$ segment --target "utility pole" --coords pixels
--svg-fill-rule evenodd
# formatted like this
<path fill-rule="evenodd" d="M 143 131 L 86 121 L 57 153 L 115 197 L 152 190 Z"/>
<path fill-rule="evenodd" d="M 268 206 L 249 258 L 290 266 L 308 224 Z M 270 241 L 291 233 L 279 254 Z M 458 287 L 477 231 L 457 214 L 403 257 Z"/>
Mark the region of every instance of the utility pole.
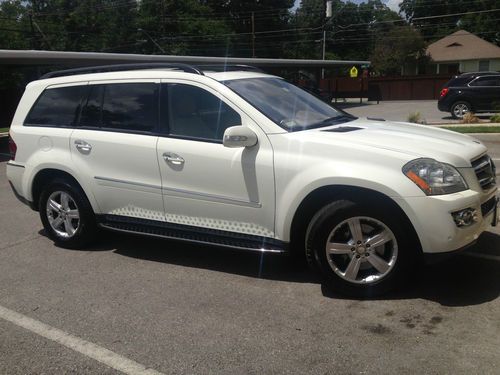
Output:
<path fill-rule="evenodd" d="M 326 60 L 326 26 L 328 22 L 328 21 L 332 16 L 332 2 L 333 1 L 330 0 L 326 1 L 325 18 L 325 22 L 323 25 L 323 41 L 322 56 L 322 60 Z M 325 70 L 323 67 L 321 73 L 321 78 L 323 79 L 325 74 Z"/>
<path fill-rule="evenodd" d="M 254 16 L 254 12 L 253 10 L 251 14 L 252 30 L 252 58 L 255 58 L 255 33 Z"/>

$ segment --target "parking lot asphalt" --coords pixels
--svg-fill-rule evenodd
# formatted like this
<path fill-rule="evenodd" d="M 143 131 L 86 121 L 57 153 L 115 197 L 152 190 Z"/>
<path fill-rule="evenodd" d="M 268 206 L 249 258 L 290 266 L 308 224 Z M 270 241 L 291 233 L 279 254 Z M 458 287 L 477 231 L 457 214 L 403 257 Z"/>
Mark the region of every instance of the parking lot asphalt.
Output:
<path fill-rule="evenodd" d="M 379 299 L 363 300 L 344 298 L 323 288 L 309 271 L 291 265 L 286 258 L 231 251 L 210 247 L 106 232 L 92 248 L 80 251 L 58 248 L 45 236 L 37 214 L 16 200 L 10 190 L 5 174 L 5 156 L 0 168 L 0 374 L 119 373 L 124 364 L 130 364 L 128 373 L 139 373 L 141 367 L 167 374 L 356 374 L 373 373 L 396 374 L 496 374 L 500 365 L 500 231 L 497 227 L 485 233 L 473 248 L 441 264 L 419 268 L 417 277 L 405 288 Z M 500 156 L 500 135 L 479 137 L 490 147 L 493 155 Z"/>
<path fill-rule="evenodd" d="M 420 114 L 420 119 L 426 123 L 432 124 L 451 123 L 458 123 L 460 120 L 453 119 L 449 113 L 439 111 L 437 107 L 437 100 L 409 100 L 393 101 L 369 102 L 365 101 L 360 104 L 358 100 L 350 99 L 346 102 L 339 101 L 336 105 L 351 114 L 358 117 L 368 117 L 383 118 L 387 120 L 398 121 L 407 121 L 410 114 L 417 112 Z M 483 120 L 488 120 L 492 114 L 478 114 L 477 116 Z"/>

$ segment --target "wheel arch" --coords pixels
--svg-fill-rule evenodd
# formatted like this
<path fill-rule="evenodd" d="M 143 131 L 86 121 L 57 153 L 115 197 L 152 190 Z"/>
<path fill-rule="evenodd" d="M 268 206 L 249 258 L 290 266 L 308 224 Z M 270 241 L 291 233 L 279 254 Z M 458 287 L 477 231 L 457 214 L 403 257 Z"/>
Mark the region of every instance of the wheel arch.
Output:
<path fill-rule="evenodd" d="M 93 210 L 97 213 L 97 204 L 93 198 L 93 195 L 89 193 L 73 174 L 72 174 L 67 171 L 53 167 L 48 167 L 40 169 L 36 172 L 32 180 L 31 189 L 31 195 L 34 209 L 38 211 L 39 201 L 44 186 L 52 180 L 57 178 L 61 178 L 66 179 L 74 183 L 83 191 L 91 205 Z"/>
<path fill-rule="evenodd" d="M 418 246 L 421 252 L 422 246 L 417 232 L 408 216 L 398 203 L 385 194 L 378 191 L 363 187 L 347 185 L 327 185 L 315 189 L 307 194 L 302 200 L 295 211 L 292 218 L 290 228 L 290 237 L 291 251 L 300 252 L 304 250 L 305 236 L 308 224 L 316 212 L 325 205 L 339 199 L 346 199 L 368 204 L 383 205 L 383 209 L 389 209 L 393 210 L 401 217 L 409 231 L 409 234 Z"/>

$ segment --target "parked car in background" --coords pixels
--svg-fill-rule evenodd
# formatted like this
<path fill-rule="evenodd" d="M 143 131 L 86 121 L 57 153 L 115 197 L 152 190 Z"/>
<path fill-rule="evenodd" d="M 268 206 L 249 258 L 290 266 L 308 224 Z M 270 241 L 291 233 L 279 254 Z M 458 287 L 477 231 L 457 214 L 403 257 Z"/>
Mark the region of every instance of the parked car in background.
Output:
<path fill-rule="evenodd" d="M 166 64 L 155 67 L 137 65 L 141 70 L 126 70 L 132 67 L 90 68 L 53 73 L 27 86 L 12 123 L 10 134 L 11 159 L 7 165 L 7 176 L 16 196 L 39 213 L 47 235 L 61 247 L 82 248 L 94 238 L 98 228 L 261 252 L 290 253 L 306 258 L 313 270 L 335 291 L 357 296 L 374 296 L 401 285 L 412 276 L 422 258 L 439 258 L 473 243 L 484 230 L 497 223 L 497 208 L 495 166 L 482 143 L 465 135 L 425 126 L 354 117 L 331 106 L 279 77 L 253 71 L 214 72 L 179 64 Z"/>
<path fill-rule="evenodd" d="M 439 110 L 445 112 L 450 112 L 454 118 L 463 118 L 465 114 L 471 112 L 478 113 L 482 113 L 500 112 L 500 72 L 477 72 L 475 73 L 466 73 L 453 77 L 450 81 L 446 83 L 441 91 L 438 106 Z"/>

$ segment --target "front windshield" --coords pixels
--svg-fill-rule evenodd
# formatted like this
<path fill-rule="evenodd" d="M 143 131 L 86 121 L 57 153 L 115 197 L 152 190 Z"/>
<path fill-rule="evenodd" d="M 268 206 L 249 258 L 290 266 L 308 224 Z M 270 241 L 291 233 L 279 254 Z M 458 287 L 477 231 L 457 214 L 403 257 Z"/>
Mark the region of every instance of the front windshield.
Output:
<path fill-rule="evenodd" d="M 255 78 L 230 80 L 222 82 L 238 94 L 245 99 L 278 125 L 290 131 L 294 131 L 335 124 L 352 120 L 355 118 L 342 111 L 336 109 L 319 99 L 305 91 L 289 83 L 282 79 L 274 77 Z"/>

